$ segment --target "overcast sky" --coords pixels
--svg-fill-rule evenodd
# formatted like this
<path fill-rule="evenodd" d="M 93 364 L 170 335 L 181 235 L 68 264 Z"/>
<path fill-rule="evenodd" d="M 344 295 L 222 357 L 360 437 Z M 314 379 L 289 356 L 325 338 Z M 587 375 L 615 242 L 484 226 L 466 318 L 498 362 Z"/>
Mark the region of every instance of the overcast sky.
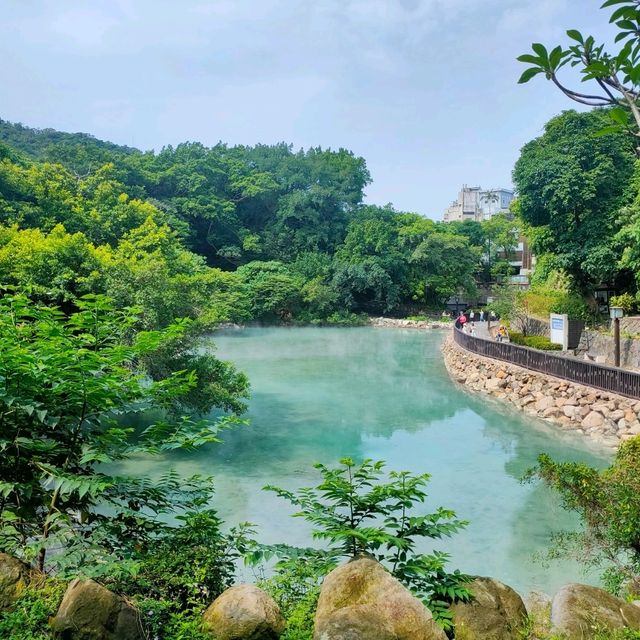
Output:
<path fill-rule="evenodd" d="M 0 0 L 0 118 L 32 126 L 87 132 L 104 139 L 146 150 L 193 139 L 211 145 L 220 140 L 233 144 L 289 142 L 297 146 L 346 147 L 365 157 L 374 182 L 367 188 L 368 201 L 439 218 L 463 182 L 486 187 L 509 186 L 512 166 L 522 145 L 540 132 L 546 119 L 573 105 L 540 77 L 525 86 L 515 84 L 524 66 L 514 60 L 536 40 L 550 44 L 562 40 L 565 29 L 578 28 L 598 35 L 607 34 L 607 14 L 598 8 L 602 0 L 179 0 Z"/>

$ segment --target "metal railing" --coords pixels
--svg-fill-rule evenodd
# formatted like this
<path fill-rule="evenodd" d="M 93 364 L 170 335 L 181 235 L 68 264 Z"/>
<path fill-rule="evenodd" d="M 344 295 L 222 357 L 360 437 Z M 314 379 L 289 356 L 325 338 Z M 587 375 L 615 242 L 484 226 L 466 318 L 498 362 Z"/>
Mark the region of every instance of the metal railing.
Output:
<path fill-rule="evenodd" d="M 640 374 L 633 372 L 557 355 L 509 343 L 497 342 L 465 333 L 454 327 L 454 341 L 465 350 L 487 357 L 504 361 L 538 372 L 599 389 L 640 400 Z"/>

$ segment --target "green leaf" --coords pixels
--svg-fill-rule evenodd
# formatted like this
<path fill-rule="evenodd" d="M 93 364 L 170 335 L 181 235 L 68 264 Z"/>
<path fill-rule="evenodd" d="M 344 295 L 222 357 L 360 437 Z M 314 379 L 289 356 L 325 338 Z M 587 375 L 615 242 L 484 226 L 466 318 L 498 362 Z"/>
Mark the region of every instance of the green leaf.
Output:
<path fill-rule="evenodd" d="M 571 29 L 566 32 L 569 37 L 583 45 L 584 41 L 582 34 L 579 31 L 574 29 Z"/>
<path fill-rule="evenodd" d="M 566 32 L 569 37 L 578 42 L 582 44 L 584 42 L 582 34 L 578 31 L 573 29 Z"/>
<path fill-rule="evenodd" d="M 549 59 L 547 50 L 545 46 L 540 43 L 533 43 L 532 46 L 533 51 L 538 54 L 541 60 L 541 64 L 546 67 Z"/>
<path fill-rule="evenodd" d="M 638 16 L 638 12 L 631 7 L 620 7 L 612 13 L 609 22 L 612 23 L 622 18 L 630 20 L 635 20 Z"/>
<path fill-rule="evenodd" d="M 603 128 L 591 134 L 595 137 L 601 137 L 610 134 L 620 132 L 623 128 L 619 125 L 612 125 Z"/>
<path fill-rule="evenodd" d="M 605 8 L 619 4 L 629 4 L 629 0 L 606 0 L 601 6 L 601 8 Z"/>
<path fill-rule="evenodd" d="M 633 22 L 629 20 L 621 20 L 616 23 L 616 25 L 621 29 L 623 29 L 633 31 L 637 28 L 637 25 Z"/>
<path fill-rule="evenodd" d="M 608 113 L 610 118 L 615 122 L 620 125 L 626 126 L 629 122 L 629 112 L 621 107 L 613 107 Z"/>
<path fill-rule="evenodd" d="M 622 32 L 617 34 L 614 40 L 615 43 L 617 43 L 629 36 L 634 35 L 634 31 L 624 31 Z"/>
<path fill-rule="evenodd" d="M 529 54 L 524 54 L 517 57 L 518 61 L 535 65 L 540 65 L 542 61 L 540 57 Z"/>
<path fill-rule="evenodd" d="M 549 62 L 551 69 L 556 69 L 561 62 L 563 58 L 567 53 L 563 51 L 562 47 L 558 46 L 553 49 L 549 55 Z"/>
<path fill-rule="evenodd" d="M 523 72 L 518 81 L 518 84 L 522 84 L 526 83 L 538 74 L 543 73 L 543 70 L 539 68 L 529 68 Z"/>

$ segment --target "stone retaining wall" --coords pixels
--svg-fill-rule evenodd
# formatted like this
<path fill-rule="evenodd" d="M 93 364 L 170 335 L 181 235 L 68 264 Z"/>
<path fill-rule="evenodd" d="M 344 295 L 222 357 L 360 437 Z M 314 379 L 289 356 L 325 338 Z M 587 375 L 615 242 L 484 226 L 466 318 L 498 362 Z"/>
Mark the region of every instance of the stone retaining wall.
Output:
<path fill-rule="evenodd" d="M 620 327 L 621 333 L 634 334 L 640 334 L 640 316 L 625 316 L 620 321 Z"/>
<path fill-rule="evenodd" d="M 640 433 L 640 402 L 614 394 L 549 376 L 504 362 L 490 359 L 466 351 L 454 343 L 451 335 L 442 343 L 445 364 L 452 378 L 470 390 L 489 394 L 494 397 L 509 402 L 526 413 L 556 424 L 563 428 L 582 434 L 605 446 L 616 447 L 623 441 Z"/>
<path fill-rule="evenodd" d="M 598 357 L 603 357 L 605 365 L 614 366 L 614 358 L 615 344 L 612 336 L 593 331 L 583 330 L 579 344 L 575 352 L 577 356 L 585 357 L 585 353 L 592 360 Z M 623 337 L 621 339 L 620 365 L 624 368 L 637 371 L 640 371 L 640 340 Z"/>

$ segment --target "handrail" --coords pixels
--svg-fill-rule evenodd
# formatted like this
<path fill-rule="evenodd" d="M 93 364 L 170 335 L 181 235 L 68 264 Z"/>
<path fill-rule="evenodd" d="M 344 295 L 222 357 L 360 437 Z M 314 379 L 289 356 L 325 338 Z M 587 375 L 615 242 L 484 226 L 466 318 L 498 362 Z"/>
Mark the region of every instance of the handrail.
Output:
<path fill-rule="evenodd" d="M 640 374 L 633 372 L 566 357 L 510 343 L 497 342 L 465 333 L 454 327 L 454 341 L 462 348 L 473 353 L 507 362 L 538 372 L 601 390 L 607 391 L 635 399 L 640 399 Z"/>

